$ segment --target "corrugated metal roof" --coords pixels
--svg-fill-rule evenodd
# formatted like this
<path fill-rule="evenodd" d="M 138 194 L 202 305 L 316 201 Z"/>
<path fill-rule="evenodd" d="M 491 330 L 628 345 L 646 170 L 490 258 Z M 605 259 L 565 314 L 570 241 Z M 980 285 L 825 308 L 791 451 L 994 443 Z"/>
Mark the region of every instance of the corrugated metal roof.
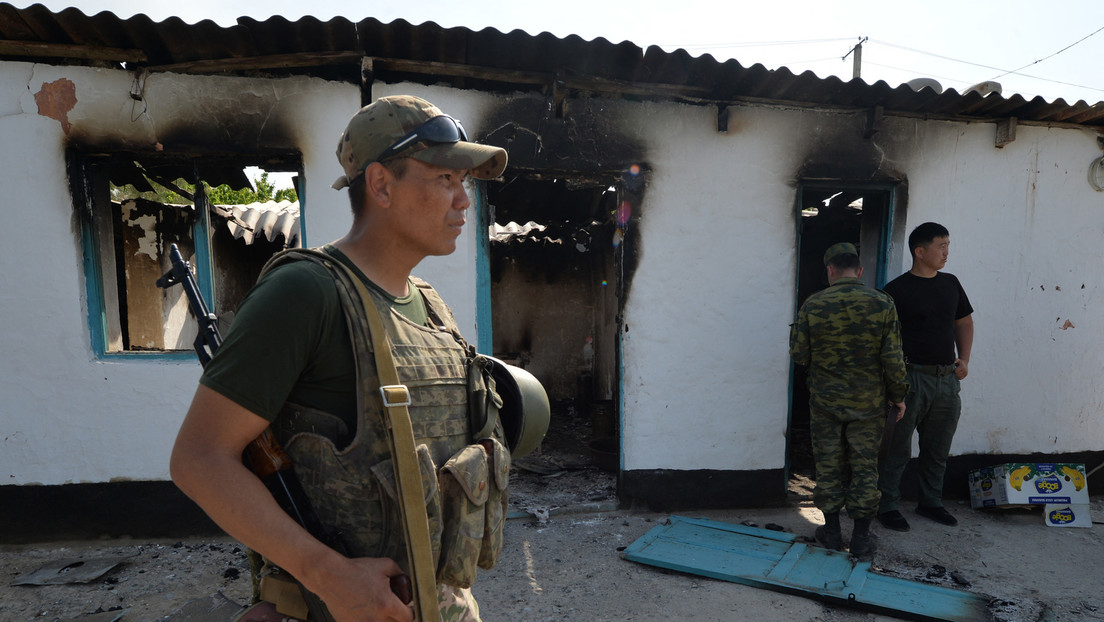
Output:
<path fill-rule="evenodd" d="M 0 2 L 0 58 L 146 68 L 191 73 L 304 74 L 359 83 L 363 59 L 372 61 L 364 67 L 369 76 L 389 81 L 408 80 L 491 90 L 515 90 L 520 86 L 539 89 L 554 97 L 566 94 L 682 101 L 705 105 L 758 101 L 834 108 L 871 109 L 936 118 L 983 119 L 1016 118 L 1019 122 L 1104 126 L 1104 102 L 1093 104 L 990 94 L 922 89 L 830 77 L 821 78 L 810 72 L 795 75 L 785 67 L 772 71 L 759 64 L 745 67 L 735 60 L 720 62 L 708 55 L 694 57 L 682 49 L 670 52 L 654 46 L 644 49 L 630 42 L 614 43 L 601 38 L 587 41 L 575 36 L 533 35 L 517 30 L 505 34 L 495 29 L 444 28 L 432 22 L 414 25 L 402 20 L 386 23 L 370 18 L 355 23 L 340 17 L 324 22 L 309 16 L 293 22 L 278 16 L 262 21 L 242 17 L 235 26 L 223 27 L 209 20 L 190 25 L 175 17 L 158 23 L 141 14 L 124 20 L 106 11 L 90 17 L 73 8 L 56 13 L 39 4 L 22 9 Z"/>
<path fill-rule="evenodd" d="M 245 205 L 210 205 L 214 212 L 226 220 L 229 230 L 235 239 L 243 239 L 247 245 L 252 244 L 257 236 L 262 235 L 271 242 L 278 242 L 282 236 L 284 248 L 292 248 L 299 247 L 300 230 L 299 221 L 300 210 L 298 202 L 283 201 L 279 202 L 270 201 Z"/>

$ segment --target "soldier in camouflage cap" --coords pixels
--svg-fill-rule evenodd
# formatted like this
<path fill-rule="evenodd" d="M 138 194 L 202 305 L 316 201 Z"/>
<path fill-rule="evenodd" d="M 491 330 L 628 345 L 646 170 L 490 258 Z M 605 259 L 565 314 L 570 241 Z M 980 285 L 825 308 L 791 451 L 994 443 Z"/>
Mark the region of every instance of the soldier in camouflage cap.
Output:
<path fill-rule="evenodd" d="M 382 98 L 353 115 L 341 137 L 336 153 L 344 173 L 333 186 L 348 189 L 354 217 L 350 230 L 338 240 L 315 249 L 293 249 L 272 259 L 237 311 L 235 321 L 203 375 L 174 447 L 170 468 L 175 482 L 230 534 L 296 579 L 306 592 L 312 622 L 375 620 L 412 621 L 415 611 L 391 591 L 390 580 L 400 575 L 425 576 L 425 566 L 411 567 L 394 484 L 399 456 L 415 460 L 421 470 L 429 543 L 436 566 L 414 592 L 438 599 L 436 609 L 416 597 L 422 621 L 479 622 L 479 609 L 469 591 L 477 568 L 493 567 L 502 546 L 509 462 L 499 426 L 474 426 L 471 414 L 487 407 L 471 399 L 498 399 L 492 385 L 474 372 L 473 356 L 446 304 L 431 286 L 411 274 L 425 256 L 452 254 L 468 217 L 468 178 L 492 179 L 501 175 L 508 159 L 504 149 L 470 142 L 461 124 L 425 100 L 404 95 Z M 320 522 L 341 541 L 306 531 L 280 508 L 256 476 L 241 465 L 244 447 L 269 428 L 284 448 Z M 415 450 L 393 455 L 388 440 L 391 420 L 382 402 L 374 349 L 367 340 L 371 306 L 377 308 L 400 381 L 408 387 Z"/>
<path fill-rule="evenodd" d="M 357 112 L 349 122 L 339 141 L 336 155 L 346 174 L 334 181 L 333 188 L 340 189 L 348 186 L 361 175 L 372 162 L 385 162 L 404 157 L 447 168 L 468 170 L 473 178 L 488 180 L 496 178 L 504 171 L 507 161 L 507 154 L 502 148 L 467 142 L 467 136 L 460 122 L 445 114 L 434 105 L 418 97 L 407 95 L 400 95 L 381 98 Z"/>
<path fill-rule="evenodd" d="M 816 468 L 815 503 L 825 516 L 825 525 L 816 529 L 816 540 L 829 549 L 843 550 L 839 511 L 845 508 L 855 524 L 849 548 L 852 555 L 862 560 L 870 560 L 877 547 L 870 526 L 879 506 L 878 453 L 884 431 L 887 402 L 896 410 L 898 420 L 905 412 L 904 400 L 908 391 L 896 310 L 891 297 L 861 283 L 862 270 L 856 248 L 848 242 L 832 245 L 823 256 L 830 287 L 807 298 L 791 328 L 790 353 L 795 363 L 808 367 L 808 383 L 810 394 L 810 425 Z M 849 464 L 851 473 L 849 486 L 843 480 Z"/>

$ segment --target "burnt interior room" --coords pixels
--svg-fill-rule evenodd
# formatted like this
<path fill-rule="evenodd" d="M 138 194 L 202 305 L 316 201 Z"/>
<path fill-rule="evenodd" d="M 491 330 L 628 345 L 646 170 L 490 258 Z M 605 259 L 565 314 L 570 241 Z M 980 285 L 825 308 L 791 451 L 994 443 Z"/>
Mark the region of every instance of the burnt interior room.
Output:
<path fill-rule="evenodd" d="M 235 156 L 207 157 L 118 152 L 109 154 L 72 151 L 70 157 L 75 201 L 81 218 L 87 225 L 93 261 L 98 265 L 107 331 L 107 352 L 190 350 L 195 327 L 182 310 L 185 303 L 182 289 L 161 290 L 154 282 L 169 268 L 169 245 L 177 244 L 185 258 L 195 266 L 200 248 L 212 273 L 212 311 L 219 316 L 221 329 L 225 332 L 236 308 L 270 256 L 290 243 L 282 236 L 272 241 L 262 234 L 235 237 L 226 224 L 237 218 L 231 211 L 215 209 L 196 187 L 252 188 L 252 183 L 244 172 L 245 167 L 262 165 L 273 171 L 296 171 L 299 167 L 297 157 L 273 158 Z M 204 234 L 205 240 L 196 241 L 196 233 Z M 249 223 L 239 222 L 239 228 L 250 228 Z M 179 196 L 170 198 L 169 189 Z"/>
<path fill-rule="evenodd" d="M 829 286 L 823 259 L 824 253 L 832 245 L 841 242 L 852 242 L 859 251 L 863 272 L 862 279 L 868 286 L 881 287 L 884 283 L 885 253 L 889 224 L 891 191 L 883 186 L 872 186 L 819 183 L 804 185 L 799 193 L 798 217 L 799 237 L 796 291 L 798 308 L 811 295 Z M 794 364 L 787 456 L 790 472 L 815 479 L 815 466 L 811 444 L 809 420 L 809 393 L 807 387 L 807 368 Z"/>
<path fill-rule="evenodd" d="M 539 452 L 571 462 L 616 469 L 618 384 L 616 342 L 618 306 L 615 214 L 618 203 L 618 179 L 522 176 L 488 187 L 488 201 L 491 206 L 490 265 L 494 355 L 531 372 L 544 384 L 552 407 L 550 427 Z"/>

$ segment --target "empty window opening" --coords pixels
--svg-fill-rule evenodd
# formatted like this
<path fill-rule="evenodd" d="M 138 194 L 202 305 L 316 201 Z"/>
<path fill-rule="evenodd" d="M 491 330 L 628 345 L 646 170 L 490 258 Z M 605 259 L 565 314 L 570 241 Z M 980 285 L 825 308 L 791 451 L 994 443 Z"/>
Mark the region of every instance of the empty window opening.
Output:
<path fill-rule="evenodd" d="M 298 160 L 264 161 L 264 169 L 243 158 L 202 158 L 72 154 L 74 198 L 80 211 L 93 347 L 98 355 L 158 352 L 191 352 L 197 329 L 182 288 L 159 289 L 155 281 L 170 268 L 169 247 L 175 243 L 191 266 L 209 307 L 219 317 L 220 330 L 226 331 L 236 308 L 270 256 L 282 249 L 300 246 L 300 209 L 295 185 Z"/>
<path fill-rule="evenodd" d="M 798 230 L 797 303 L 794 314 L 809 296 L 829 286 L 823 259 L 824 252 L 835 243 L 846 242 L 854 244 L 859 252 L 863 273 L 862 279 L 868 286 L 881 287 L 886 283 L 887 254 L 892 221 L 893 187 L 885 184 L 850 184 L 826 182 L 804 183 L 798 191 Z M 791 387 L 791 407 L 787 454 L 790 473 L 810 478 L 815 478 L 809 423 L 809 395 L 807 387 L 807 369 L 794 365 Z"/>
<path fill-rule="evenodd" d="M 617 263 L 619 190 L 617 180 L 531 177 L 488 188 L 488 199 L 493 208 L 489 234 L 493 336 L 494 355 L 528 370 L 543 382 L 552 405 L 550 428 L 540 451 L 546 456 L 553 455 L 563 462 L 616 470 L 618 441 L 617 390 L 618 386 L 617 321 L 619 311 L 615 272 Z"/>

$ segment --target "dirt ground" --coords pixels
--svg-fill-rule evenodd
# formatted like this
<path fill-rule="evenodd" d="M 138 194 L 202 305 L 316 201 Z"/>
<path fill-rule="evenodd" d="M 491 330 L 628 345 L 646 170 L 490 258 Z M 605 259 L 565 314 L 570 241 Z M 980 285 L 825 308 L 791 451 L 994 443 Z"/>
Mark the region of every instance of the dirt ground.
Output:
<path fill-rule="evenodd" d="M 520 462 L 512 477 L 511 516 L 507 524 L 505 550 L 495 570 L 482 572 L 474 589 L 486 622 L 699 620 L 705 622 L 757 620 L 839 622 L 880 621 L 897 619 L 797 596 L 647 566 L 621 559 L 618 553 L 670 515 L 616 507 L 614 474 L 596 468 L 592 454 L 555 447 L 552 437 L 539 452 Z M 1104 547 L 1104 497 L 1093 497 L 1093 528 L 1044 527 L 1041 509 L 974 511 L 965 503 L 947 504 L 960 525 L 947 528 L 902 509 L 914 528 L 907 534 L 876 528 L 880 546 L 873 569 L 884 574 L 988 595 L 993 620 L 1008 622 L 1104 620 L 1104 594 L 1101 590 Z M 246 552 L 232 539 L 223 537 L 184 540 L 67 542 L 0 546 L 0 564 L 6 580 L 0 582 L 0 621 L 229 621 L 227 614 L 196 614 L 218 598 L 242 605 L 250 600 L 251 590 Z M 769 524 L 809 539 L 821 516 L 811 503 L 811 481 L 795 477 L 786 506 L 763 509 L 687 512 L 682 515 L 764 527 Z M 41 586 L 9 585 L 16 578 L 57 560 L 80 560 L 74 571 L 110 556 L 130 556 L 89 583 Z"/>

